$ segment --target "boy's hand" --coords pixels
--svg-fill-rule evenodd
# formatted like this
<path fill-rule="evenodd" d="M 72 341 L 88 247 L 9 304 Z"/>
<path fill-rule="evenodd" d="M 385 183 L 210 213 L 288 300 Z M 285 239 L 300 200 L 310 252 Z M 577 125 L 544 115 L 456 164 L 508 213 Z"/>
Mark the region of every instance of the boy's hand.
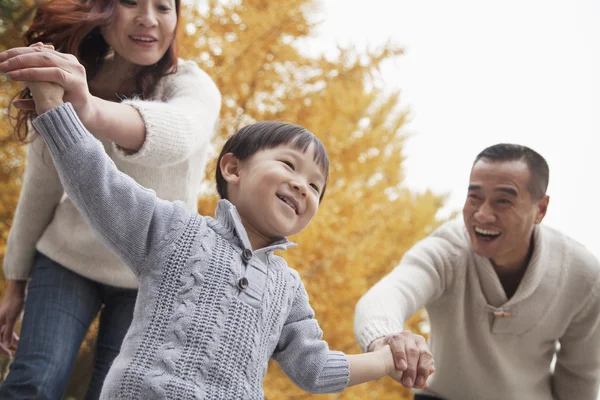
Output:
<path fill-rule="evenodd" d="M 64 89 L 58 84 L 47 82 L 27 82 L 27 85 L 34 99 L 36 112 L 39 115 L 64 103 L 63 102 Z"/>

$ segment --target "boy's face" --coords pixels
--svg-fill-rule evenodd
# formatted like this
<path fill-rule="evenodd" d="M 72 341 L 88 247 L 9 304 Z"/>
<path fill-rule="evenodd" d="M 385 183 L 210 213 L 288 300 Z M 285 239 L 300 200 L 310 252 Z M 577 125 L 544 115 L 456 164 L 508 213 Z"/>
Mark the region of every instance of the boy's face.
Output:
<path fill-rule="evenodd" d="M 260 150 L 248 159 L 241 161 L 229 154 L 222 158 L 221 169 L 228 184 L 228 198 L 236 207 L 243 221 L 254 249 L 266 246 L 274 239 L 299 233 L 307 226 L 318 210 L 320 195 L 326 182 L 322 169 L 314 159 L 314 143 L 304 152 L 287 145 L 283 145 L 270 149 Z"/>

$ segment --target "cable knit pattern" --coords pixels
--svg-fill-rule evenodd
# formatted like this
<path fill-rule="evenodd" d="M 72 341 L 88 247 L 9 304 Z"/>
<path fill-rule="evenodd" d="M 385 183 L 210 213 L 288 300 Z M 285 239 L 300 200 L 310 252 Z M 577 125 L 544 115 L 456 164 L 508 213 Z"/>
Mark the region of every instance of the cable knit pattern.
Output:
<path fill-rule="evenodd" d="M 431 377 L 425 392 L 444 399 L 485 400 L 521 399 L 536 400 L 596 400 L 600 378 L 600 264 L 583 246 L 555 230 L 543 225 L 536 225 L 534 233 L 534 249 L 530 262 L 517 290 L 512 297 L 508 299 L 490 260 L 474 254 L 464 221 L 450 221 L 407 252 L 398 266 L 365 294 L 356 306 L 355 333 L 361 348 L 366 349 L 373 340 L 402 330 L 404 321 L 422 307 L 426 307 L 431 323 L 430 345 L 435 360 L 436 372 Z M 556 365 L 553 372 L 550 367 L 556 354 Z"/>
<path fill-rule="evenodd" d="M 106 378 L 101 399 L 264 399 L 262 385 L 270 357 L 274 358 L 293 381 L 304 390 L 317 393 L 341 392 L 349 383 L 349 363 L 344 353 L 329 350 L 308 301 L 308 296 L 297 272 L 289 268 L 283 259 L 273 254 L 274 250 L 283 250 L 295 245 L 284 238 L 265 248 L 253 251 L 236 208 L 226 200 L 219 201 L 215 218 L 201 216 L 188 210 L 179 202 L 166 202 L 117 170 L 100 145 L 80 123 L 69 103 L 41 115 L 33 124 L 46 141 L 65 190 L 106 245 L 122 257 L 138 277 L 140 285 L 133 321 L 121 349 Z"/>
<path fill-rule="evenodd" d="M 190 210 L 197 210 L 198 191 L 203 181 L 207 154 L 221 105 L 221 98 L 218 90 L 210 77 L 193 62 L 179 60 L 178 72 L 161 78 L 149 100 L 129 99 L 122 102 L 135 108 L 141 116 L 146 128 L 146 138 L 140 150 L 133 154 L 124 152 L 111 142 L 102 141 L 106 153 L 112 158 L 119 170 L 130 176 L 143 186 L 155 190 L 159 197 L 168 200 L 182 200 Z M 4 268 L 6 278 L 24 280 L 29 278 L 36 249 L 67 268 L 89 279 L 113 286 L 135 288 L 138 283 L 135 276 L 118 256 L 104 247 L 87 224 L 69 197 L 63 197 L 64 191 L 43 140 L 38 138 L 28 145 L 27 164 L 21 194 L 8 240 Z"/>

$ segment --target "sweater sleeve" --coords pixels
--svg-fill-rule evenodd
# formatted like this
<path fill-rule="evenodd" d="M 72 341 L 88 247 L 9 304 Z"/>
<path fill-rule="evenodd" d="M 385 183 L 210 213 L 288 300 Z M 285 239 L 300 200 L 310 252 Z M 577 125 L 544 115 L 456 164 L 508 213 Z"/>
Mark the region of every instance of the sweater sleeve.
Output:
<path fill-rule="evenodd" d="M 301 283 L 296 292 L 290 313 L 282 330 L 273 358 L 281 367 L 286 374 L 300 389 L 312 393 L 331 393 L 343 391 L 348 384 L 350 378 L 349 361 L 344 353 L 329 350 L 328 344 L 322 340 L 322 332 L 314 316 L 314 312 L 309 303 L 308 296 L 303 284 Z"/>
<path fill-rule="evenodd" d="M 130 162 L 148 166 L 162 166 L 180 162 L 190 157 L 202 146 L 208 146 L 215 131 L 221 105 L 221 95 L 212 79 L 192 61 L 181 62 L 176 74 L 166 76 L 160 84 L 164 89 L 157 100 L 152 101 L 138 100 L 126 100 L 122 102 L 136 109 L 142 118 L 146 129 L 146 138 L 141 148 L 135 154 L 125 151 L 113 143 L 116 156 Z"/>
<path fill-rule="evenodd" d="M 552 379 L 553 389 L 557 400 L 579 399 L 584 400 L 597 400 L 600 381 L 600 279 L 598 279 L 582 309 L 572 321 L 564 335 L 559 339 L 560 349 L 557 355 L 555 370 Z"/>
<path fill-rule="evenodd" d="M 120 172 L 105 152 L 101 143 L 90 134 L 82 124 L 71 105 L 67 103 L 45 113 L 33 121 L 34 126 L 40 133 L 48 146 L 65 191 L 89 224 L 107 247 L 115 251 L 139 275 L 146 261 L 156 256 L 162 248 L 176 239 L 178 232 L 183 230 L 191 215 L 182 203 L 159 200 L 153 191 L 142 187 L 130 177 Z"/>
<path fill-rule="evenodd" d="M 36 244 L 53 218 L 55 210 L 60 201 L 64 191 L 48 150 L 42 138 L 37 136 L 27 147 L 27 161 L 20 196 L 7 241 L 7 245 L 4 260 L 4 271 L 6 279 L 13 280 L 27 280 L 30 276 L 36 249 Z"/>
<path fill-rule="evenodd" d="M 366 351 L 372 342 L 377 339 L 403 330 L 405 321 L 418 310 L 441 295 L 451 279 L 451 261 L 456 253 L 454 241 L 435 233 L 429 237 L 419 242 L 405 254 L 399 265 L 372 287 L 367 292 L 358 302 L 355 311 L 354 329 L 356 338 L 362 350 Z"/>

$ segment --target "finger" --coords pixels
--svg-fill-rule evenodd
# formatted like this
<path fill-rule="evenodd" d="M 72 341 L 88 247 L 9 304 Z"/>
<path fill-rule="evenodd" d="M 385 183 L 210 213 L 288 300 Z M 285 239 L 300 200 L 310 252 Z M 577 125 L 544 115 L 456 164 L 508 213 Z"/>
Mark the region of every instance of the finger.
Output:
<path fill-rule="evenodd" d="M 54 67 L 43 67 L 39 68 L 30 68 L 13 71 L 6 73 L 10 78 L 17 81 L 46 82 L 50 82 L 58 84 L 64 87 L 68 85 L 71 74 L 63 69 Z"/>
<path fill-rule="evenodd" d="M 419 358 L 417 368 L 417 377 L 415 383 L 417 385 L 422 385 L 427 379 L 429 377 L 431 368 L 433 367 L 434 361 L 433 357 L 425 340 L 422 336 L 416 336 L 415 341 L 417 343 L 419 352 Z"/>
<path fill-rule="evenodd" d="M 27 111 L 31 111 L 35 110 L 35 104 L 34 99 L 21 99 L 17 100 L 14 100 L 12 103 L 15 108 L 19 110 Z"/>
<path fill-rule="evenodd" d="M 426 377 L 423 381 L 419 381 L 419 376 L 417 376 L 417 380 L 415 382 L 415 386 L 414 384 L 413 388 L 422 389 L 424 389 L 429 387 L 429 383 Z M 435 368 L 432 366 L 429 371 L 428 375 L 430 376 L 435 372 Z"/>
<path fill-rule="evenodd" d="M 17 344 L 18 345 L 20 338 L 13 330 L 12 337 L 11 347 L 12 347 L 16 349 Z"/>
<path fill-rule="evenodd" d="M 10 343 L 10 336 L 8 333 L 7 324 L 5 320 L 4 320 L 1 325 L 0 330 L 0 343 L 4 344 L 5 342 L 6 344 Z"/>
<path fill-rule="evenodd" d="M 70 66 L 69 63 L 64 59 L 56 55 L 59 53 L 50 50 L 40 52 L 28 53 L 10 58 L 4 61 L 0 65 L 0 71 L 7 73 L 8 72 L 23 69 L 38 67 L 58 67 L 69 70 Z"/>
<path fill-rule="evenodd" d="M 2 327 L 2 342 L 5 346 L 5 347 L 9 348 L 11 344 L 14 332 L 14 329 L 15 321 L 8 320 L 4 320 L 6 321 Z"/>
<path fill-rule="evenodd" d="M 403 378 L 402 382 L 405 387 L 410 388 L 414 385 L 416 379 L 417 371 L 417 367 L 420 353 L 419 348 L 416 342 L 412 336 L 405 340 L 405 347 L 407 366 L 406 370 L 404 371 Z"/>
<path fill-rule="evenodd" d="M 388 343 L 390 346 L 394 359 L 395 368 L 399 371 L 405 371 L 407 367 L 405 348 L 405 338 L 399 333 L 390 336 Z"/>
<path fill-rule="evenodd" d="M 10 358 L 12 358 L 12 354 L 13 354 L 11 350 L 6 347 L 1 341 L 0 343 L 0 354 L 4 354 Z"/>
<path fill-rule="evenodd" d="M 37 42 L 33 44 L 28 47 L 36 47 L 41 46 L 47 49 L 49 49 L 54 50 L 54 46 L 51 44 L 45 44 L 41 42 Z"/>
<path fill-rule="evenodd" d="M 44 51 L 43 47 L 39 46 L 35 46 L 31 47 L 18 47 L 6 50 L 0 54 L 0 62 L 19 56 L 32 53 Z"/>

